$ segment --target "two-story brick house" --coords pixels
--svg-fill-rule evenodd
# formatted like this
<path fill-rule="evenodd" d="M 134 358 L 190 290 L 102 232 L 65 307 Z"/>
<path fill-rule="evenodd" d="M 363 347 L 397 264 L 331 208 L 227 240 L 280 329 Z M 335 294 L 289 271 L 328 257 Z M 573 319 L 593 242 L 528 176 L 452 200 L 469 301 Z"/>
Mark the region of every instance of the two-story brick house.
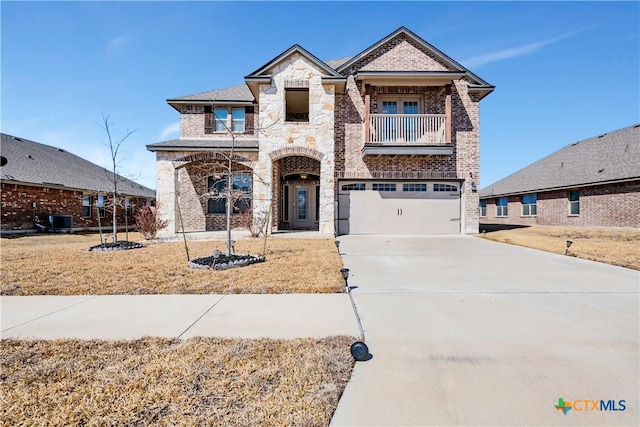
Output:
<path fill-rule="evenodd" d="M 227 184 L 227 172 L 232 148 L 233 189 L 245 194 L 246 198 L 234 200 L 233 227 L 242 226 L 254 216 L 272 208 L 271 230 L 307 229 L 318 230 L 321 235 L 346 234 L 420 234 L 477 232 L 479 215 L 476 185 L 479 179 L 479 101 L 494 90 L 492 86 L 407 29 L 402 27 L 353 57 L 324 62 L 297 44 L 245 77 L 245 84 L 167 100 L 181 114 L 180 139 L 152 144 L 146 147 L 157 155 L 157 189 L 158 213 L 171 223 L 164 233 L 171 234 L 179 230 L 181 221 L 187 231 L 222 230 L 225 225 L 225 199 L 218 196 Z"/>

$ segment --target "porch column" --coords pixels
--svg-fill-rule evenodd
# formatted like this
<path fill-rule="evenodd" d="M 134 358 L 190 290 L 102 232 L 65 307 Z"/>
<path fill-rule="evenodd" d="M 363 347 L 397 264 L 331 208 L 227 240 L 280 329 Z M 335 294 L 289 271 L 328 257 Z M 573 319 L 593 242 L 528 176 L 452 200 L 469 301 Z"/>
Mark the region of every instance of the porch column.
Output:
<path fill-rule="evenodd" d="M 370 129 L 370 85 L 365 83 L 365 97 L 364 101 L 365 113 L 365 143 L 369 143 L 371 138 Z"/>
<path fill-rule="evenodd" d="M 446 117 L 445 128 L 445 137 L 446 143 L 452 143 L 452 106 L 451 97 L 452 91 L 451 84 L 447 84 L 445 87 L 445 113 Z"/>
<path fill-rule="evenodd" d="M 170 237 L 177 232 L 176 223 L 176 171 L 172 161 L 158 156 L 157 160 L 156 185 L 156 214 L 159 219 L 167 221 L 168 225 L 164 229 L 158 230 L 157 237 Z"/>

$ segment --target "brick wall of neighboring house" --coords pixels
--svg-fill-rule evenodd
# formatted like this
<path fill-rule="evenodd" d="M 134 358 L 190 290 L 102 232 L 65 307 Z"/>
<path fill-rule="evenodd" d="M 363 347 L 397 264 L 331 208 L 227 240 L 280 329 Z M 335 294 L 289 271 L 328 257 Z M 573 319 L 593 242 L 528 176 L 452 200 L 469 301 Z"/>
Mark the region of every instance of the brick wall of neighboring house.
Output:
<path fill-rule="evenodd" d="M 487 199 L 487 217 L 481 219 L 481 223 L 491 224 L 548 225 L 590 227 L 631 227 L 640 228 L 640 181 L 612 184 L 580 188 L 580 215 L 570 215 L 569 190 L 560 190 L 537 193 L 537 215 L 533 217 L 521 217 L 521 196 L 510 196 L 508 207 L 509 215 L 505 218 L 496 218 L 495 199 Z"/>
<path fill-rule="evenodd" d="M 222 174 L 226 173 L 227 167 L 222 161 L 200 161 L 192 162 L 180 169 L 179 177 L 180 205 L 180 212 L 185 231 L 217 231 L 226 229 L 226 214 L 207 214 L 208 202 L 207 192 L 208 176 L 219 174 L 222 180 Z M 232 228 L 248 228 L 251 223 L 251 215 L 233 212 L 231 222 Z M 233 164 L 233 173 L 242 172 L 251 173 L 251 169 L 241 164 Z M 181 230 L 179 223 L 176 230 Z"/>
<path fill-rule="evenodd" d="M 81 191 L 6 183 L 2 182 L 1 187 L 1 227 L 2 231 L 19 230 L 35 230 L 34 217 L 40 222 L 46 222 L 49 215 L 73 215 L 73 228 L 77 230 L 98 228 L 98 222 L 96 208 L 92 207 L 91 218 L 82 217 L 82 200 L 85 193 Z M 104 218 L 99 219 L 103 227 L 112 227 L 112 214 L 107 210 Z M 123 208 L 117 208 L 117 223 L 119 228 L 125 225 L 125 217 Z M 134 210 L 146 204 L 146 200 L 131 198 L 131 202 Z M 133 226 L 135 220 L 131 217 L 128 222 Z M 110 195 L 104 194 L 106 200 Z M 34 210 L 33 203 L 37 203 Z"/>

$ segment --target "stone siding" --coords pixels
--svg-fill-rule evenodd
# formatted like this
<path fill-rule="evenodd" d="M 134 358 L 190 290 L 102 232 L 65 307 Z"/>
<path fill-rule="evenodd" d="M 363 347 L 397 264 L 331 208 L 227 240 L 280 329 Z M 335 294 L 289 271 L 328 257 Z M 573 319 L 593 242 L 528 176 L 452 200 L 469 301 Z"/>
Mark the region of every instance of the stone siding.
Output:
<path fill-rule="evenodd" d="M 335 84 L 322 84 L 321 77 L 323 73 L 299 54 L 295 53 L 283 60 L 268 72 L 272 75 L 272 84 L 260 84 L 259 114 L 260 118 L 260 140 L 259 160 L 256 165 L 255 170 L 258 175 L 265 177 L 273 177 L 273 164 L 270 154 L 285 147 L 307 148 L 321 153 L 320 166 L 320 207 L 319 230 L 321 235 L 334 235 L 334 151 L 335 147 L 334 136 Z M 285 122 L 285 80 L 291 80 L 308 82 L 309 94 L 309 122 Z M 254 185 L 254 196 L 257 200 L 271 201 L 279 196 L 273 193 L 276 189 L 269 181 Z"/>

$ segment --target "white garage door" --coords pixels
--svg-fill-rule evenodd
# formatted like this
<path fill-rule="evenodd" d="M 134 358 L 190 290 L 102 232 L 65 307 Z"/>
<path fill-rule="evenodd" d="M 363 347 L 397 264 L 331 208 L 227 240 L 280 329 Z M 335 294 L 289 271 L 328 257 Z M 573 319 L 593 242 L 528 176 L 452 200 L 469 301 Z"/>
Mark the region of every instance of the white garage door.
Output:
<path fill-rule="evenodd" d="M 339 194 L 338 226 L 340 234 L 385 234 L 408 235 L 448 234 L 458 234 L 460 230 L 460 186 L 458 182 L 388 182 L 341 182 Z"/>

